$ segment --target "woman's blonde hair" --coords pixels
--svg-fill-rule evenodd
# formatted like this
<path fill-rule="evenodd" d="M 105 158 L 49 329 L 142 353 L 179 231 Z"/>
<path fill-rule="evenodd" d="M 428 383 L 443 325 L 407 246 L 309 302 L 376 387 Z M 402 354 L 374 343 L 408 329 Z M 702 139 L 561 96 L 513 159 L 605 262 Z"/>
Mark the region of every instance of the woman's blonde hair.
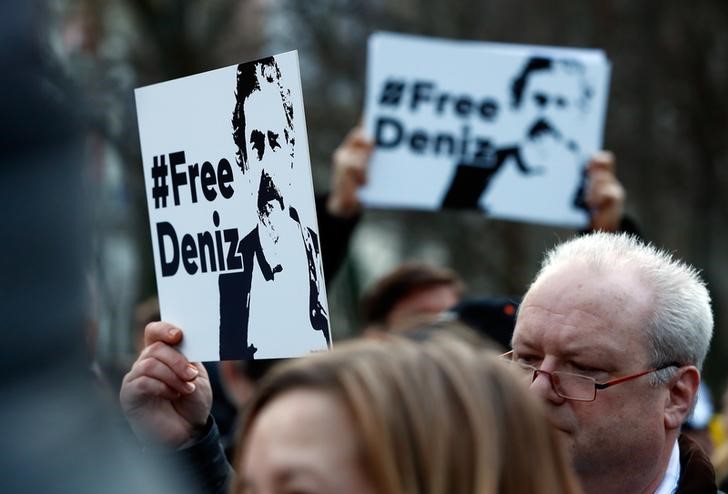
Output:
<path fill-rule="evenodd" d="M 335 350 L 284 364 L 264 379 L 240 424 L 235 466 L 240 466 L 247 436 L 256 418 L 269 402 L 289 390 L 306 388 L 331 392 L 350 413 L 360 445 L 362 465 L 378 492 L 383 494 L 522 493 L 550 492 L 575 493 L 579 490 L 555 432 L 545 419 L 539 403 L 525 388 L 522 382 L 492 352 L 476 349 L 452 337 L 436 335 L 430 341 L 419 343 L 397 338 L 386 340 L 361 340 L 339 345 Z"/>

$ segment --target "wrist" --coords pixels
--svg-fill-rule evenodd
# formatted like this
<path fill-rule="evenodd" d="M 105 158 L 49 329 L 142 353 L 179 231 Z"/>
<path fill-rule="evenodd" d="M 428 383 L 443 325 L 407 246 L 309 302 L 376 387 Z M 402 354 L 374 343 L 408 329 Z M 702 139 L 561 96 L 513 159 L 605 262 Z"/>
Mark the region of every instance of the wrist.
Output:
<path fill-rule="evenodd" d="M 360 211 L 361 206 L 357 200 L 345 199 L 335 195 L 330 195 L 326 203 L 326 207 L 329 214 L 336 217 L 349 218 L 356 216 Z"/>
<path fill-rule="evenodd" d="M 208 415 L 205 421 L 201 425 L 193 426 L 190 432 L 189 438 L 177 446 L 176 449 L 180 450 L 188 448 L 200 442 L 208 435 L 212 429 L 214 422 L 212 415 Z"/>

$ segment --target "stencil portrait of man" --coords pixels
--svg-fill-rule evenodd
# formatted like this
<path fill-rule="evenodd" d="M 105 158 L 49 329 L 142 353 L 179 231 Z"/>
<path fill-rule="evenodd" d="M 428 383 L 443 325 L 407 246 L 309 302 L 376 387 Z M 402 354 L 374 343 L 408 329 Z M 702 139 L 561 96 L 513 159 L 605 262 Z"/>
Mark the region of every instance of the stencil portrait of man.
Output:
<path fill-rule="evenodd" d="M 536 193 L 546 197 L 550 188 L 564 185 L 558 183 L 565 173 L 556 173 L 543 164 L 550 163 L 574 168 L 567 175 L 576 177 L 576 183 L 572 186 L 575 198 L 563 208 L 583 207 L 578 186 L 583 179 L 580 171 L 586 157 L 582 156 L 577 141 L 564 133 L 564 129 L 573 128 L 575 117 L 588 111 L 592 90 L 585 76 L 585 67 L 575 60 L 532 57 L 527 60 L 522 69 L 514 78 L 511 85 L 511 111 L 524 128 L 517 142 L 497 147 L 490 155 L 457 166 L 451 182 L 443 198 L 442 207 L 460 209 L 478 209 L 489 210 L 488 203 L 497 204 L 519 200 L 515 195 L 532 200 Z M 499 179 L 505 183 L 499 185 Z"/>
<path fill-rule="evenodd" d="M 282 251 L 281 244 L 285 243 L 286 247 L 305 251 L 304 268 L 308 284 L 306 310 L 311 330 L 322 332 L 327 346 L 330 346 L 328 316 L 322 302 L 322 275 L 318 237 L 315 230 L 301 223 L 298 210 L 288 202 L 295 151 L 294 107 L 291 100 L 291 91 L 284 86 L 280 67 L 273 56 L 237 66 L 236 103 L 232 116 L 233 138 L 237 148 L 237 164 L 252 186 L 256 205 L 257 225 L 240 241 L 237 251 L 240 256 L 242 270 L 220 274 L 218 280 L 220 299 L 220 356 L 221 360 L 240 359 L 253 359 L 258 349 L 249 339 L 249 328 L 255 265 L 266 283 L 276 284 L 278 278 L 296 268 L 286 261 L 287 257 Z M 289 300 L 275 300 L 283 311 Z M 271 108 L 271 101 L 281 102 L 278 111 Z"/>

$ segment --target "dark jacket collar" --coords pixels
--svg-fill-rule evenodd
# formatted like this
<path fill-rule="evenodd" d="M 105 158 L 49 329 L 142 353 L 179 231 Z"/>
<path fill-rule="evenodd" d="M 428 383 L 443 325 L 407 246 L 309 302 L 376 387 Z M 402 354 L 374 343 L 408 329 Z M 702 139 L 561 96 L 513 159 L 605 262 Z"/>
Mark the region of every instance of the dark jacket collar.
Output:
<path fill-rule="evenodd" d="M 680 454 L 680 463 L 681 471 L 676 492 L 676 494 L 713 494 L 717 492 L 714 470 L 709 458 L 698 444 L 682 433 L 678 439 Z"/>

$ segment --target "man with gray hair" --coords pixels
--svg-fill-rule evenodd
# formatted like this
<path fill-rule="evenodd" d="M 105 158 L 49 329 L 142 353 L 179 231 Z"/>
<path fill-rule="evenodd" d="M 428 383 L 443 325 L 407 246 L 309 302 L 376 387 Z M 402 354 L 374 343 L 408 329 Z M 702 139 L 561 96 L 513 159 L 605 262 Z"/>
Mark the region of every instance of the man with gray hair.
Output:
<path fill-rule="evenodd" d="M 598 232 L 562 243 L 548 252 L 519 309 L 512 344 L 511 358 L 523 369 L 532 390 L 543 398 L 548 416 L 562 434 L 585 493 L 622 494 L 712 493 L 716 492 L 713 468 L 701 449 L 680 433 L 680 427 L 690 412 L 700 383 L 700 373 L 714 329 L 708 289 L 694 268 L 629 235 Z"/>

